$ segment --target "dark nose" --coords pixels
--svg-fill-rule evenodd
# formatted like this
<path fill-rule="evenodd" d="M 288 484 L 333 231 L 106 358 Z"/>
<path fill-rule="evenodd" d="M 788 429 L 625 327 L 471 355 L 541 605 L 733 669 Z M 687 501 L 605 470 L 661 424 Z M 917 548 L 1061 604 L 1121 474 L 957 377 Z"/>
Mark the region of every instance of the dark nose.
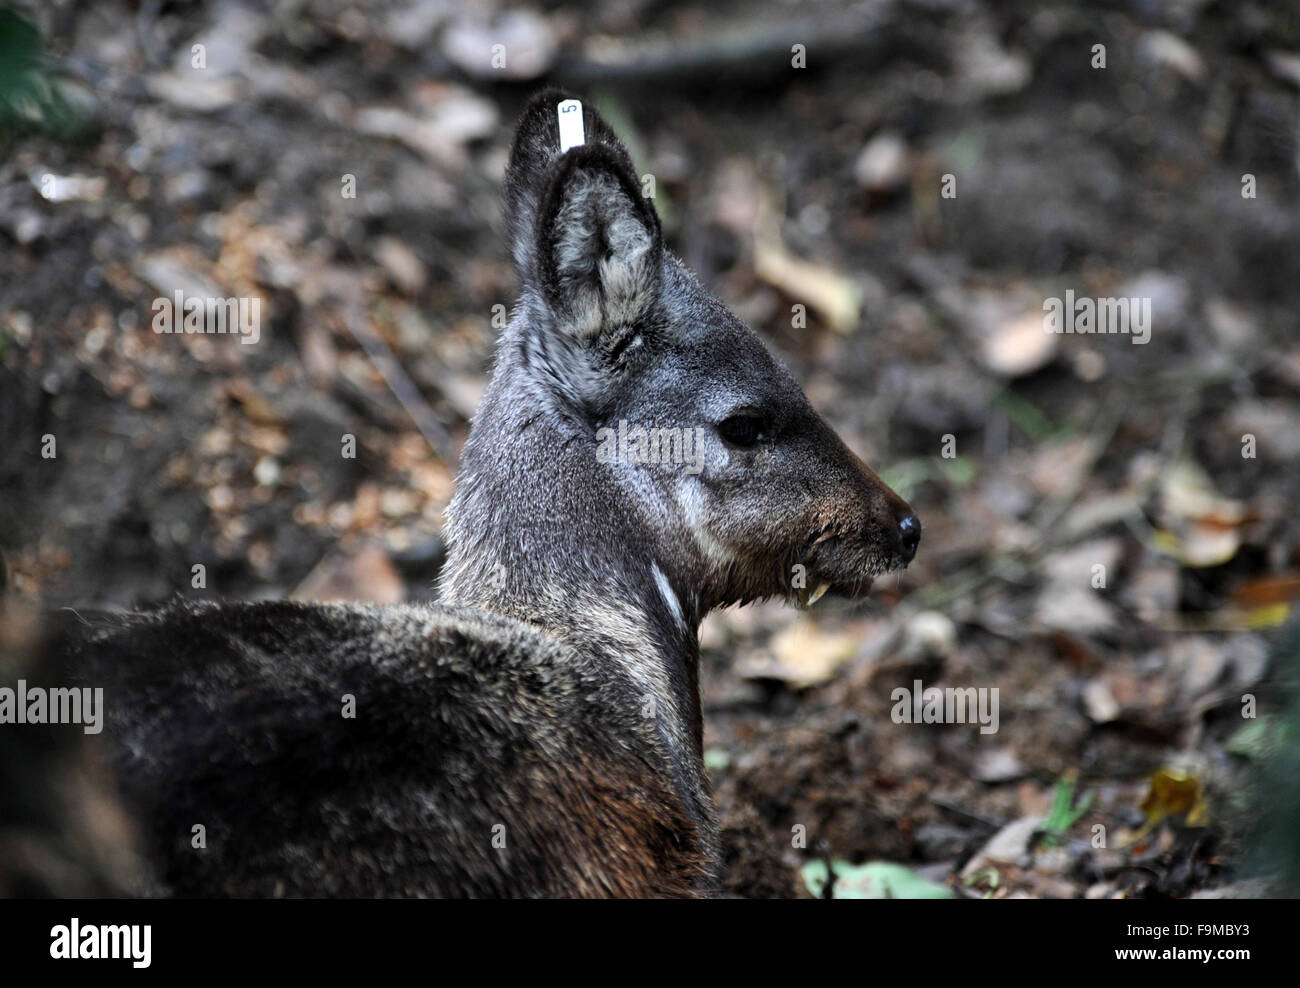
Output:
<path fill-rule="evenodd" d="M 920 521 L 914 514 L 908 513 L 899 523 L 900 549 L 904 562 L 910 562 L 915 556 L 920 541 L 922 528 Z"/>

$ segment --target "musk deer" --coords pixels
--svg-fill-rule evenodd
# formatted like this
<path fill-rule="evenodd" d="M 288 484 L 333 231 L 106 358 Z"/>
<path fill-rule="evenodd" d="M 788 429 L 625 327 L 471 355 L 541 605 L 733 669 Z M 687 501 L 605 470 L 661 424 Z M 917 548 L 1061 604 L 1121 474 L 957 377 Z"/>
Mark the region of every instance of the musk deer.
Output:
<path fill-rule="evenodd" d="M 275 602 L 218 604 L 189 602 L 93 622 L 73 652 L 85 682 L 106 685 L 108 727 L 124 798 L 140 822 L 157 894 L 263 896 L 695 896 L 716 890 L 719 838 L 703 763 L 697 628 L 712 608 L 776 596 L 807 606 L 825 594 L 860 598 L 877 575 L 905 566 L 916 553 L 921 526 L 908 506 L 846 448 L 759 339 L 703 287 L 663 243 L 659 221 L 621 141 L 591 108 L 551 90 L 534 99 L 521 118 L 508 166 L 504 200 L 522 292 L 497 347 L 494 372 L 469 435 L 446 529 L 448 554 L 435 605 L 389 607 Z M 356 716 L 341 715 L 350 695 Z"/>

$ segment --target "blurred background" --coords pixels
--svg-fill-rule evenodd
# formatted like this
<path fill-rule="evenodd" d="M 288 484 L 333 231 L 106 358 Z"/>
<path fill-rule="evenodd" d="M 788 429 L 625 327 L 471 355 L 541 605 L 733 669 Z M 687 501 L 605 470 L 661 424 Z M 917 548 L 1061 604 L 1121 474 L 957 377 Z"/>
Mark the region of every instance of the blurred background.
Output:
<path fill-rule="evenodd" d="M 609 2 L 577 5 L 323 0 L 50 0 L 0 4 L 0 550 L 8 595 L 45 606 L 128 606 L 172 597 L 430 600 L 442 556 L 441 521 L 470 419 L 488 378 L 497 315 L 517 294 L 498 204 L 514 118 L 539 85 L 561 83 L 596 103 L 625 138 L 678 254 L 781 355 L 846 442 L 913 503 L 926 528 L 918 560 L 860 611 L 797 613 L 772 604 L 713 615 L 702 628 L 707 761 L 726 829 L 728 890 L 739 895 L 1216 896 L 1296 890 L 1300 788 L 1293 766 L 1300 714 L 1288 691 L 1296 650 L 1278 638 L 1300 593 L 1300 8 L 1292 0 L 1055 2 Z M 185 294 L 260 298 L 261 340 L 153 333 L 152 301 Z M 999 689 L 1001 726 L 894 724 L 890 691 L 914 684 Z M 1066 295 L 1150 299 L 1151 339 L 1045 333 L 1043 303 Z"/>

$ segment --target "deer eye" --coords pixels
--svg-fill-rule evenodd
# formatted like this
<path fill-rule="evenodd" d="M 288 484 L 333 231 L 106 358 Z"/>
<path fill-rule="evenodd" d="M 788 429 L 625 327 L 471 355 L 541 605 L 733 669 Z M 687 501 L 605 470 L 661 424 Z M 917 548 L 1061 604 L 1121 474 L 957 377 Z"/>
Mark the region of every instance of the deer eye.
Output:
<path fill-rule="evenodd" d="M 728 417 L 718 424 L 717 428 L 719 433 L 726 442 L 734 446 L 743 448 L 753 446 L 760 440 L 766 437 L 767 421 L 763 416 L 752 413 L 744 413 Z"/>

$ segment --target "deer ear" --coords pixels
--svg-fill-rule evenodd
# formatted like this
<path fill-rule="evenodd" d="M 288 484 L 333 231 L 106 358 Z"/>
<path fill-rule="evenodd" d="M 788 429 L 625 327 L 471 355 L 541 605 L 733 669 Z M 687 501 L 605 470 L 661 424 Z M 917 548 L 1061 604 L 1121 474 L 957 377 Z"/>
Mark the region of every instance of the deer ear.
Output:
<path fill-rule="evenodd" d="M 535 281 L 562 330 L 582 340 L 590 340 L 604 331 L 633 325 L 649 310 L 658 290 L 662 248 L 662 237 L 658 217 L 630 170 L 617 154 L 601 144 L 575 146 L 559 159 L 538 208 Z"/>
<path fill-rule="evenodd" d="M 557 166 L 566 149 L 576 144 L 582 148 L 601 148 L 608 152 L 604 164 L 628 176 L 636 175 L 628 152 L 606 120 L 589 103 L 557 88 L 548 88 L 533 96 L 517 123 L 505 180 L 504 211 L 511 240 L 512 253 L 520 276 L 525 283 L 537 285 L 541 258 L 537 255 L 539 218 L 542 202 L 554 184 Z M 561 118 L 566 122 L 568 133 L 561 134 Z"/>

